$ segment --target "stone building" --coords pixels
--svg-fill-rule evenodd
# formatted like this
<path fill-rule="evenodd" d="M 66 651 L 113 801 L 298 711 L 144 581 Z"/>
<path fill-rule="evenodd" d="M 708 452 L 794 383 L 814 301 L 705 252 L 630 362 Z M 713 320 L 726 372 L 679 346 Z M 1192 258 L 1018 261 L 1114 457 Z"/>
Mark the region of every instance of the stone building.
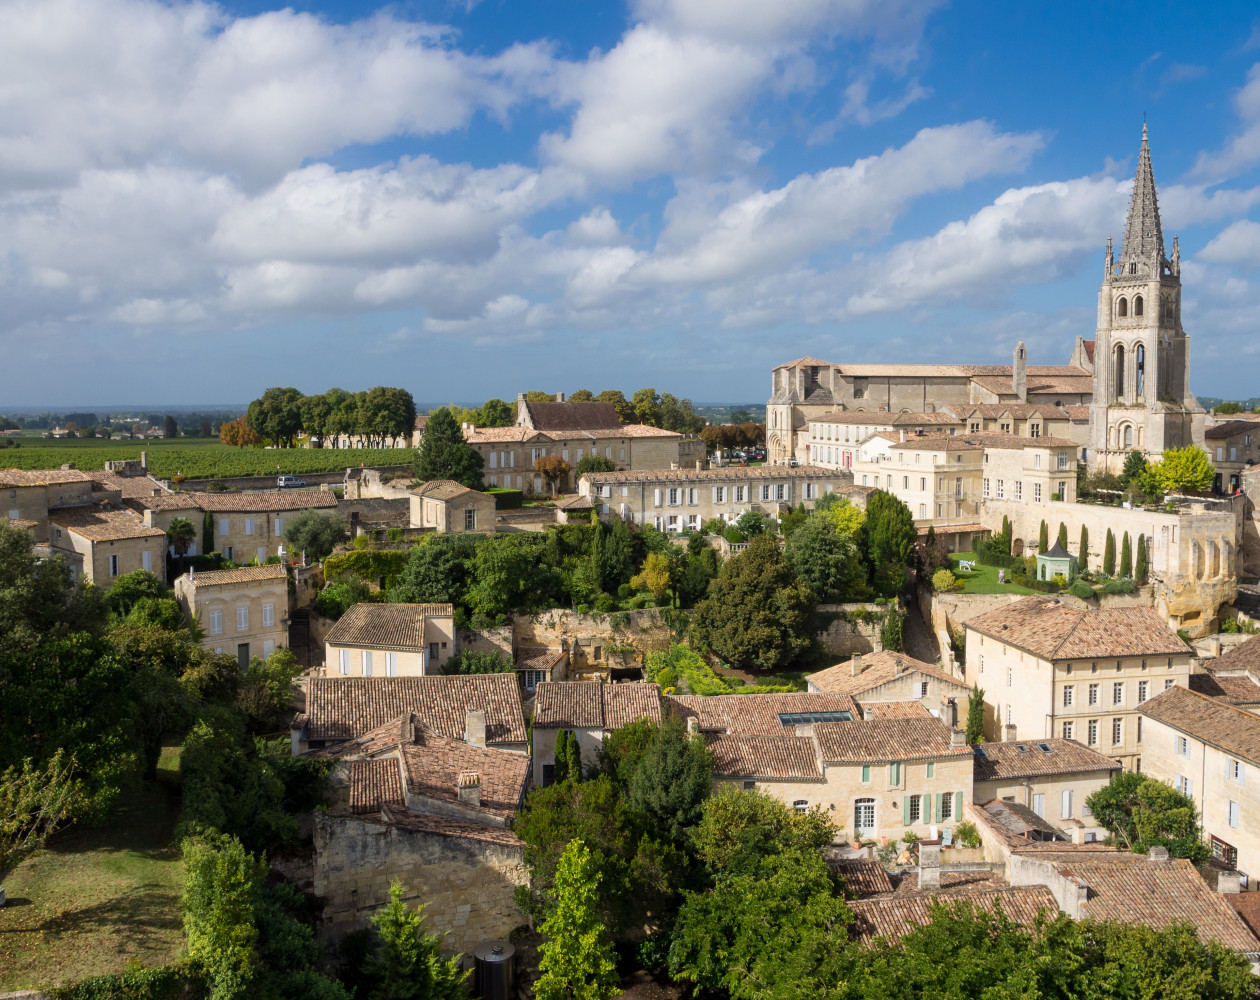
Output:
<path fill-rule="evenodd" d="M 1145 722 L 1142 771 L 1175 787 L 1193 799 L 1215 857 L 1249 876 L 1260 877 L 1260 716 L 1195 691 L 1178 687 L 1163 693 L 1138 708 Z"/>
<path fill-rule="evenodd" d="M 1137 449 L 1156 459 L 1166 449 L 1204 443 L 1204 413 L 1189 388 L 1189 339 L 1182 326 L 1180 249 L 1174 236 L 1171 258 L 1166 253 L 1145 124 L 1122 247 L 1117 260 L 1109 238 L 1103 281 L 1099 291 L 1092 404 L 1091 465 L 1119 472 L 1129 452 Z"/>
<path fill-rule="evenodd" d="M 494 532 L 496 527 L 496 510 L 494 497 L 450 480 L 438 480 L 420 484 L 410 490 L 410 527 L 415 528 L 430 528 L 439 533 Z"/>
<path fill-rule="evenodd" d="M 583 765 L 590 766 L 598 762 L 598 751 L 607 733 L 642 718 L 659 723 L 663 717 L 659 686 L 650 683 L 608 684 L 585 682 L 547 681 L 537 683 L 532 729 L 533 779 L 536 786 L 545 787 L 554 782 L 556 740 L 561 732 L 569 732 L 576 736 Z"/>
<path fill-rule="evenodd" d="M 288 573 L 284 565 L 273 564 L 216 571 L 190 571 L 175 580 L 174 595 L 189 620 L 198 622 L 204 636 L 200 644 L 204 649 L 235 655 L 243 670 L 252 657 L 268 658 L 277 648 L 287 648 L 289 612 Z"/>
<path fill-rule="evenodd" d="M 0 489 L 3 493 L 6 516 L 9 521 L 28 521 L 34 524 L 32 531 L 37 542 L 50 541 L 49 512 L 58 508 L 90 505 L 95 498 L 93 494 L 93 480 L 86 474 L 74 469 L 38 470 L 0 469 Z"/>
<path fill-rule="evenodd" d="M 854 484 L 882 489 L 903 500 L 918 523 L 938 525 L 974 524 L 979 519 L 985 499 L 991 496 L 1038 507 L 1053 499 L 1073 503 L 1076 498 L 1076 447 L 1071 440 L 1051 437 L 1017 437 L 1010 433 L 968 433 L 906 438 L 891 444 L 887 453 L 853 463 Z"/>
<path fill-rule="evenodd" d="M 1052 738 L 1011 742 L 987 742 L 974 748 L 973 801 L 981 805 L 996 800 L 1015 803 L 1029 810 L 1077 843 L 1086 843 L 1104 839 L 1109 833 L 1096 822 L 1085 804 L 1087 797 L 1108 784 L 1122 769 L 1120 764 L 1075 740 Z"/>
<path fill-rule="evenodd" d="M 809 506 L 822 495 L 850 486 L 853 478 L 847 472 L 807 466 L 789 467 L 760 466 L 707 469 L 666 469 L 585 474 L 579 481 L 578 494 L 598 500 L 602 517 L 614 512 L 626 520 L 653 525 L 660 530 L 673 533 L 696 529 L 712 518 L 733 522 L 745 511 L 758 510 L 771 516 L 802 503 Z"/>
<path fill-rule="evenodd" d="M 1173 685 L 1187 688 L 1193 652 L 1151 607 L 1096 610 L 1038 594 L 966 620 L 966 681 L 985 689 L 986 738 L 1028 741 L 1051 738 L 1073 739 L 1106 754 L 1128 770 L 1139 770 L 1144 748 L 1138 707 Z"/>
<path fill-rule="evenodd" d="M 330 678 L 371 677 L 417 677 L 441 674 L 444 666 L 456 652 L 453 605 L 448 604 L 361 603 L 350 606 L 325 637 L 325 675 Z"/>
<path fill-rule="evenodd" d="M 77 554 L 82 560 L 83 578 L 106 591 L 117 577 L 139 570 L 150 572 L 161 581 L 165 581 L 166 536 L 164 531 L 146 525 L 143 519 L 130 510 L 106 504 L 93 504 L 86 506 L 57 508 L 48 513 L 51 550 Z"/>
<path fill-rule="evenodd" d="M 1189 340 L 1182 326 L 1180 252 L 1175 237 L 1171 257 L 1166 255 L 1145 125 L 1123 243 L 1117 260 L 1109 241 L 1093 341 L 1078 337 L 1066 365 L 1036 366 L 1029 364 L 1025 344 L 1016 344 L 1011 365 L 923 364 L 835 364 L 807 356 L 774 368 L 767 412 L 767 457 L 773 463 L 814 459 L 810 426 L 824 417 L 834 423 L 836 412 L 860 411 L 890 415 L 948 412 L 965 420 L 968 431 L 976 421 L 1017 424 L 1034 417 L 973 409 L 1032 406 L 1041 420 L 1059 425 L 1044 432 L 1074 439 L 1091 465 L 1119 471 L 1128 452 L 1136 448 L 1156 457 L 1165 449 L 1204 443 L 1204 413 L 1189 389 Z"/>
<path fill-rule="evenodd" d="M 1205 432 L 1205 447 L 1216 469 L 1214 488 L 1218 493 L 1235 494 L 1242 486 L 1243 472 L 1260 462 L 1260 422 L 1245 420 L 1231 420 L 1208 428 Z"/>
<path fill-rule="evenodd" d="M 933 716 L 952 726 L 965 719 L 969 687 L 938 667 L 897 652 L 885 651 L 853 656 L 851 660 L 805 676 L 808 691 L 848 695 L 860 701 L 866 711 L 883 702 L 919 702 Z"/>
<path fill-rule="evenodd" d="M 1199 672 L 1191 675 L 1189 689 L 1260 715 L 1260 636 L 1255 636 L 1244 641 L 1213 659 L 1201 664 Z"/>

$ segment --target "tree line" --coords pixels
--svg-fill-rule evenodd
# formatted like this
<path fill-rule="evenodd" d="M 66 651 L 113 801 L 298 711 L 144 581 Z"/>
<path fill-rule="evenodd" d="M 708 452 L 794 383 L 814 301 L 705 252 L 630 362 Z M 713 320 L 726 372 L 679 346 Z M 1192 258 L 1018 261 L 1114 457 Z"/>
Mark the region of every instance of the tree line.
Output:
<path fill-rule="evenodd" d="M 697 433 L 706 426 L 706 421 L 696 413 L 692 401 L 669 393 L 659 393 L 651 387 L 636 390 L 628 400 L 623 391 L 610 389 L 596 393 L 588 389 L 580 389 L 565 397 L 570 402 L 599 402 L 614 405 L 620 424 L 642 424 L 686 434 Z M 452 404 L 449 408 L 459 423 L 472 423 L 479 427 L 513 426 L 517 418 L 517 402 L 493 398 L 475 408 L 458 407 Z M 540 403 L 553 402 L 556 395 L 540 390 L 530 390 L 524 394 L 526 401 Z"/>
<path fill-rule="evenodd" d="M 225 444 L 241 445 L 264 442 L 276 447 L 292 447 L 300 433 L 306 433 L 313 447 L 322 447 L 327 439 L 342 436 L 361 436 L 367 448 L 379 448 L 402 439 L 410 440 L 415 425 L 416 409 L 412 395 L 404 389 L 377 386 L 369 390 L 353 393 L 335 387 L 321 394 L 305 395 L 294 388 L 272 387 L 249 404 L 241 425 L 221 436 Z M 253 437 L 252 441 L 243 433 L 246 429 Z"/>

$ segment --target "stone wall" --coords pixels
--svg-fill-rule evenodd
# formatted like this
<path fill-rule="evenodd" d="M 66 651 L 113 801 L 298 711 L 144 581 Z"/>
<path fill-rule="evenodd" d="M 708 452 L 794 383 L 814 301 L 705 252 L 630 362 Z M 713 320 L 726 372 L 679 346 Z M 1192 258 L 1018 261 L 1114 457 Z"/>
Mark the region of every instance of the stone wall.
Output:
<path fill-rule="evenodd" d="M 1022 599 L 1026 595 L 1004 594 L 972 594 L 960 593 L 940 594 L 925 585 L 918 588 L 918 604 L 925 622 L 932 631 L 942 652 L 950 649 L 951 636 L 957 632 L 961 632 L 963 624 L 969 619 Z"/>
<path fill-rule="evenodd" d="M 469 650 L 479 652 L 498 652 L 507 656 L 510 661 L 514 657 L 512 626 L 503 626 L 483 629 L 458 632 L 456 638 L 456 654 Z"/>
<path fill-rule="evenodd" d="M 612 665 L 622 665 L 640 655 L 653 651 L 668 649 L 672 635 L 659 609 L 583 615 L 569 610 L 555 609 L 537 614 L 514 616 L 512 628 L 513 645 L 517 648 L 524 646 L 560 647 L 567 642 L 570 653 L 570 669 L 575 674 L 606 669 Z M 633 647 L 633 653 L 622 653 L 623 647 Z"/>
<path fill-rule="evenodd" d="M 344 494 L 346 499 L 390 498 L 395 499 L 410 499 L 409 484 L 414 478 L 412 470 L 407 467 L 395 467 L 387 472 L 377 469 L 348 469 L 344 475 Z"/>
<path fill-rule="evenodd" d="M 1252 499 L 1260 496 L 1260 466 L 1242 472 L 1241 482 L 1244 493 L 1242 497 L 1242 540 L 1241 545 L 1243 566 L 1241 571 L 1244 578 L 1251 581 L 1260 578 L 1260 509 Z"/>
<path fill-rule="evenodd" d="M 877 652 L 883 649 L 880 634 L 883 616 L 887 609 L 886 605 L 851 603 L 819 605 L 817 611 L 832 618 L 826 628 L 817 636 L 826 652 L 837 657 L 849 657 L 855 654 Z"/>
<path fill-rule="evenodd" d="M 389 497 L 377 497 L 339 500 L 337 509 L 338 513 L 351 527 L 352 535 L 356 526 L 367 527 L 391 527 L 408 528 L 410 524 L 410 499 L 405 495 L 399 498 Z"/>
<path fill-rule="evenodd" d="M 294 590 L 291 596 L 291 609 L 305 607 L 313 602 L 323 588 L 324 582 L 322 564 L 315 564 L 308 566 L 299 566 L 294 568 L 293 572 Z"/>
<path fill-rule="evenodd" d="M 470 954 L 477 945 L 489 939 L 504 938 L 528 921 L 512 900 L 514 888 L 528 883 L 528 872 L 523 862 L 523 846 L 408 829 L 374 820 L 317 813 L 315 820 L 314 892 L 324 905 L 324 934 L 337 937 L 368 925 L 373 914 L 388 902 L 390 884 L 396 877 L 404 883 L 404 900 L 411 906 L 423 903 L 432 930 L 445 934 L 444 951 Z"/>
<path fill-rule="evenodd" d="M 1053 539 L 1061 522 L 1066 526 L 1070 551 L 1077 556 L 1081 525 L 1089 528 L 1089 567 L 1096 570 L 1101 566 L 1107 531 L 1114 532 L 1118 559 L 1123 535 L 1128 532 L 1135 546 L 1138 534 L 1147 536 L 1151 579 L 1154 585 L 1154 606 L 1173 628 L 1186 628 L 1194 638 L 1210 632 L 1221 606 L 1230 604 L 1237 593 L 1237 569 L 1243 558 L 1239 555 L 1243 500 L 1196 503 L 1174 513 L 1088 504 L 1055 502 L 1032 504 L 986 499 L 981 504 L 981 521 L 995 532 L 1000 531 L 1004 514 L 1011 519 L 1013 540 L 1035 547 L 1043 518 Z"/>

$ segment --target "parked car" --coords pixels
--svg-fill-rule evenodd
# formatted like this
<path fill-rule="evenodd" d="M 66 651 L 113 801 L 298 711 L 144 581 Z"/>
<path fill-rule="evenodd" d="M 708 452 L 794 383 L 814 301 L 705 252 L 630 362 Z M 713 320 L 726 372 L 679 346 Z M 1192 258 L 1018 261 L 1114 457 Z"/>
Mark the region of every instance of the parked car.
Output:
<path fill-rule="evenodd" d="M 307 485 L 306 481 L 295 476 L 289 476 L 283 475 L 278 477 L 277 484 L 280 489 L 289 488 L 304 487 Z"/>

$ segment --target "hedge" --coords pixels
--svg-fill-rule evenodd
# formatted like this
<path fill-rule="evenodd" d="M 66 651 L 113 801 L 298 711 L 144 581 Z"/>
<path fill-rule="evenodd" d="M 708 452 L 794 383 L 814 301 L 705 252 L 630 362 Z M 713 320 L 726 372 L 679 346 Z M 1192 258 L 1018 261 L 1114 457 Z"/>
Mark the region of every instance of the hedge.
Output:
<path fill-rule="evenodd" d="M 1061 589 L 1059 586 L 1048 580 L 1045 581 L 1021 574 L 1013 574 L 1011 578 L 1012 582 L 1016 585 L 1026 587 L 1038 592 L 1047 593 L 1058 593 Z"/>
<path fill-rule="evenodd" d="M 485 490 L 485 493 L 494 497 L 496 510 L 510 510 L 522 508 L 524 495 L 522 490 L 497 487 L 492 487 Z"/>
<path fill-rule="evenodd" d="M 372 581 L 384 579 L 387 583 L 401 572 L 410 557 L 410 550 L 385 550 L 361 549 L 345 553 L 338 553 L 328 556 L 324 562 L 324 575 L 326 580 L 333 580 L 345 572 L 362 579 Z"/>

